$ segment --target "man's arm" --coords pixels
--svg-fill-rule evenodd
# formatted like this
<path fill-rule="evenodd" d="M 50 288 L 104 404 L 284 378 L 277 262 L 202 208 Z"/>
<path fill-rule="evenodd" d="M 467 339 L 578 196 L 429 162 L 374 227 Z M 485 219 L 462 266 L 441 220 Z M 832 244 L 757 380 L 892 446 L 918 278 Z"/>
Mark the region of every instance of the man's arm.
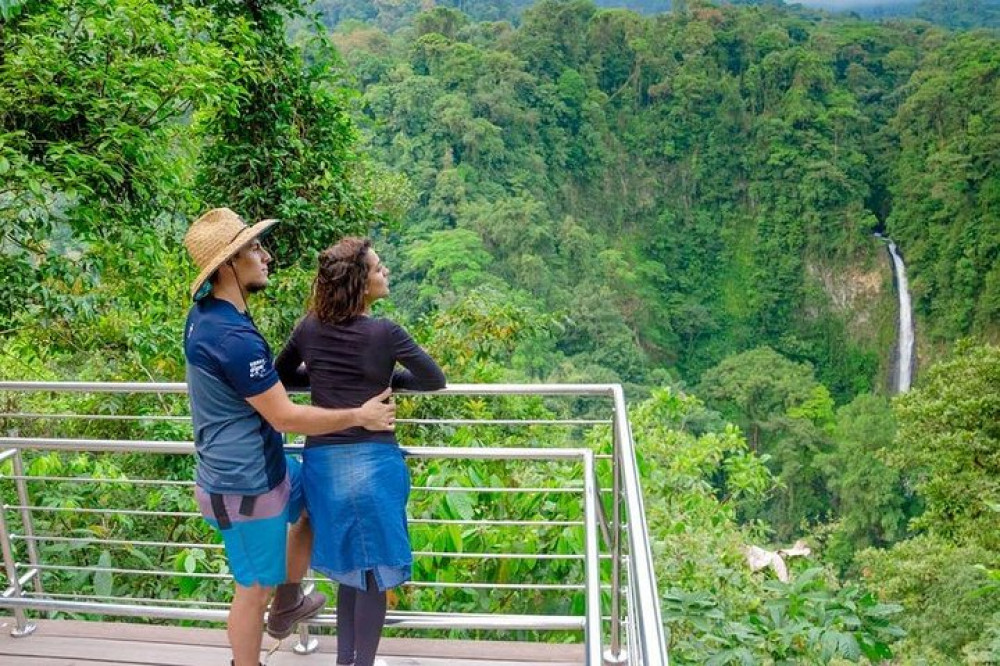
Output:
<path fill-rule="evenodd" d="M 358 426 L 373 431 L 394 431 L 395 413 L 395 404 L 391 402 L 383 402 L 391 397 L 391 389 L 387 389 L 357 408 L 339 409 L 330 409 L 293 403 L 288 396 L 283 384 L 279 382 L 269 389 L 257 395 L 246 398 L 247 402 L 276 429 L 282 432 L 291 432 L 307 435 L 320 435 Z"/>

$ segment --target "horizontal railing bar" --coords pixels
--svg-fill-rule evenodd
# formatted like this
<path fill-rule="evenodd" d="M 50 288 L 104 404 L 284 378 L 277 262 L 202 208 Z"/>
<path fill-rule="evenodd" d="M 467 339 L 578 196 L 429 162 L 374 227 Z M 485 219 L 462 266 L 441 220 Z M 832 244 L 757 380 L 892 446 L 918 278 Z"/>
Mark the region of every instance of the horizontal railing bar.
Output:
<path fill-rule="evenodd" d="M 436 557 L 460 559 L 513 559 L 518 560 L 523 559 L 578 561 L 583 561 L 584 555 L 566 554 L 532 553 L 489 553 L 445 551 L 413 551 L 413 556 L 428 557 Z"/>
<path fill-rule="evenodd" d="M 544 553 L 495 553 L 444 551 L 413 551 L 413 556 L 428 557 L 435 557 L 461 559 L 511 559 L 518 560 L 523 559 L 578 561 L 584 560 L 584 555 Z"/>
<path fill-rule="evenodd" d="M 4 510 L 27 510 L 52 513 L 59 512 L 105 515 L 125 515 L 167 517 L 202 517 L 199 512 L 179 512 L 123 509 L 99 509 L 83 507 L 56 507 L 33 505 L 3 505 Z"/>
<path fill-rule="evenodd" d="M 25 597 L 32 598 L 101 601 L 127 601 L 154 604 L 176 604 L 186 606 L 229 609 L 230 602 L 218 602 L 188 599 L 161 599 L 145 597 L 104 596 L 81 594 L 45 593 L 41 596 L 34 592 L 25 592 Z M 428 614 L 427 612 L 407 611 L 399 611 L 407 614 L 407 617 L 415 616 L 420 617 Z M 484 614 L 467 614 L 471 617 L 490 617 L 495 615 L 482 613 Z M 602 616 L 601 621 L 610 622 L 610 616 Z M 336 618 L 336 613 L 332 612 L 332 617 Z M 541 616 L 545 617 L 560 617 L 558 616 Z"/>
<path fill-rule="evenodd" d="M 30 482 L 42 481 L 49 482 L 84 483 L 101 483 L 125 485 L 133 484 L 138 485 L 157 485 L 191 487 L 195 485 L 195 481 L 167 480 L 120 478 L 90 477 L 35 476 L 31 475 L 6 475 L 0 474 L 0 479 L 22 480 Z"/>
<path fill-rule="evenodd" d="M 72 513 L 106 515 L 128 515 L 158 517 L 183 517 L 194 518 L 201 517 L 200 512 L 178 512 L 129 509 L 102 509 L 83 507 L 56 507 L 36 505 L 2 505 L 3 510 L 27 510 L 51 513 L 63 512 Z M 410 523 L 456 525 L 485 526 L 493 525 L 502 526 L 536 526 L 540 527 L 553 526 L 582 526 L 584 521 L 546 521 L 484 520 L 457 520 L 414 518 L 409 520 Z"/>
<path fill-rule="evenodd" d="M 513 526 L 538 527 L 579 527 L 585 524 L 583 520 L 472 520 L 450 519 L 410 518 L 407 523 L 412 524 L 466 525 L 471 526 L 502 526 L 506 527 Z"/>
<path fill-rule="evenodd" d="M 551 488 L 539 487 L 480 487 L 458 486 L 413 486 L 410 491 L 445 492 L 471 492 L 517 493 L 560 494 L 567 493 L 580 494 L 584 492 L 584 487 L 555 487 Z"/>
<path fill-rule="evenodd" d="M 583 448 L 539 448 L 513 447 L 481 448 L 471 447 L 423 446 L 421 447 L 402 447 L 405 455 L 410 458 L 433 459 L 456 459 L 479 460 L 499 459 L 508 460 L 558 461 L 580 463 L 587 455 L 591 455 L 591 450 Z"/>
<path fill-rule="evenodd" d="M 174 548 L 182 549 L 189 548 L 196 548 L 208 550 L 221 550 L 225 548 L 223 544 L 167 542 L 113 539 L 94 537 L 64 537 L 49 535 L 41 535 L 27 536 L 14 533 L 9 538 L 14 541 L 61 543 L 91 544 L 97 546 L 109 545 L 143 547 Z"/>
<path fill-rule="evenodd" d="M 459 614 L 444 614 L 440 617 L 432 619 L 429 614 L 420 619 L 397 618 L 392 614 L 387 614 L 384 626 L 394 628 L 446 629 L 469 630 L 473 629 L 505 631 L 518 630 L 553 631 L 578 631 L 583 629 L 584 621 L 583 616 L 499 615 L 478 614 L 466 619 Z M 309 626 L 336 627 L 336 614 L 324 614 L 308 621 Z"/>
<path fill-rule="evenodd" d="M 97 546 L 113 545 L 118 546 L 172 548 L 197 548 L 209 550 L 220 550 L 225 547 L 221 544 L 210 544 L 127 540 L 90 537 L 67 537 L 44 535 L 29 536 L 12 533 L 9 538 L 13 541 L 34 542 L 91 544 Z M 416 550 L 412 553 L 416 557 L 432 557 L 462 559 L 522 559 L 545 560 L 582 560 L 584 555 L 544 553 L 491 553 L 463 551 L 429 551 Z"/>
<path fill-rule="evenodd" d="M 32 591 L 26 590 L 22 593 L 24 598 L 45 599 L 61 599 L 78 600 L 123 601 L 139 602 L 157 604 L 177 604 L 181 605 L 226 608 L 230 608 L 230 603 L 225 601 L 217 602 L 192 599 L 163 599 L 143 597 L 105 596 L 89 594 L 48 593 L 39 593 Z M 434 615 L 434 611 L 400 611 L 410 616 Z M 10 598 L 13 593 L 13 588 L 9 588 L 2 596 Z M 470 613 L 469 616 L 477 616 L 488 617 L 493 614 L 479 613 Z"/>
<path fill-rule="evenodd" d="M 0 474 L 0 479 L 22 480 L 32 482 L 42 481 L 49 482 L 84 483 L 100 483 L 124 485 L 154 485 L 194 487 L 195 481 L 187 481 L 116 478 L 44 476 L 20 475 L 6 475 Z M 514 493 L 520 492 L 549 493 L 583 493 L 583 487 L 520 487 L 516 488 L 506 487 L 435 486 L 412 486 L 410 491 L 447 492 L 492 492 L 501 493 L 505 492 Z"/>
<path fill-rule="evenodd" d="M 55 593 L 46 592 L 40 596 L 33 591 L 24 593 L 26 597 L 35 598 L 67 599 L 100 601 L 126 601 L 156 604 L 175 604 L 185 606 L 202 606 L 212 608 L 229 608 L 230 602 L 218 602 L 190 599 L 162 599 L 142 597 L 102 596 L 98 595 Z"/>
<path fill-rule="evenodd" d="M 430 629 L 530 630 L 548 631 L 565 630 L 581 630 L 585 619 L 581 616 L 565 616 L 432 613 L 419 614 L 402 611 L 390 611 L 386 617 L 386 625 L 395 628 Z M 65 600 L 28 597 L 0 599 L 0 607 L 31 609 L 42 611 L 60 611 L 115 616 L 123 616 L 179 620 L 225 622 L 228 615 L 228 610 L 169 608 L 124 604 L 91 603 Z M 336 615 L 324 614 L 308 620 L 310 626 L 336 626 Z"/>
<path fill-rule="evenodd" d="M 523 395 L 537 396 L 541 395 L 590 396 L 613 397 L 616 384 L 449 384 L 446 388 L 431 392 L 396 391 L 398 394 L 413 395 L 450 395 L 454 396 Z M 187 393 L 186 383 L 107 382 L 49 382 L 27 381 L 0 381 L 0 391 L 38 392 L 42 391 L 59 392 L 108 393 Z"/>
<path fill-rule="evenodd" d="M 14 437 L 0 437 L 0 446 L 13 446 L 23 449 L 101 452 L 174 454 L 182 454 L 186 455 L 194 453 L 194 446 L 192 442 L 157 440 L 125 440 L 50 438 Z"/>
<path fill-rule="evenodd" d="M 97 573 L 107 573 L 125 575 L 168 577 L 180 577 L 204 579 L 232 579 L 231 574 L 200 572 L 193 572 L 151 569 L 146 570 L 140 569 L 130 569 L 118 567 L 99 567 L 72 565 L 38 564 L 33 566 L 42 571 L 63 571 Z M 30 565 L 18 562 L 14 567 L 23 568 Z"/>
<path fill-rule="evenodd" d="M 17 382 L 1 381 L 0 386 L 0 391 L 35 392 L 100 393 L 151 393 L 155 394 L 186 393 L 188 388 L 185 383 L 116 382 L 79 382 L 71 381 L 61 382 L 31 381 Z"/>
<path fill-rule="evenodd" d="M 113 567 L 89 567 L 85 566 L 44 564 L 32 565 L 21 563 L 15 563 L 15 568 L 23 568 L 30 566 L 41 571 L 67 571 L 97 573 L 108 573 L 124 575 L 167 577 L 178 577 L 202 579 L 227 580 L 233 577 L 229 574 L 198 572 L 184 572 L 161 570 L 142 570 Z M 568 584 L 528 583 L 458 582 L 422 581 L 407 581 L 402 585 L 414 587 L 430 587 L 476 589 L 541 590 L 584 590 L 584 585 Z"/>
<path fill-rule="evenodd" d="M 517 426 L 539 425 L 544 426 L 550 425 L 571 426 L 612 425 L 611 419 L 488 419 L 408 419 L 404 418 L 395 420 L 397 424 L 401 423 L 419 425 L 478 425 Z"/>
<path fill-rule="evenodd" d="M 105 596 L 87 594 L 45 593 L 41 595 L 32 591 L 26 591 L 24 596 L 30 598 L 102 601 L 129 601 L 163 605 L 170 603 L 189 606 L 200 606 L 210 608 L 230 608 L 230 602 L 219 602 L 191 599 L 165 599 L 145 597 Z M 433 612 L 421 611 L 399 611 L 407 614 L 407 617 L 420 617 L 433 614 Z M 468 617 L 491 617 L 496 615 L 484 613 L 469 613 Z M 601 621 L 606 622 L 610 621 L 610 616 L 602 616 Z M 337 614 L 334 608 L 333 617 Z M 557 616 L 541 616 L 545 617 L 559 617 Z"/>
<path fill-rule="evenodd" d="M 193 443 L 155 440 L 100 440 L 57 438 L 0 437 L 0 446 L 14 446 L 0 454 L 0 461 L 14 455 L 17 449 L 59 450 L 101 452 L 188 454 L 194 451 Z M 408 456 L 418 458 L 499 459 L 558 460 L 576 457 L 572 454 L 548 456 L 538 454 L 538 449 L 509 448 L 485 449 L 470 447 L 403 447 Z M 507 453 L 496 455 L 471 454 L 463 453 L 449 456 L 449 452 L 484 451 L 530 451 L 532 455 L 520 456 Z M 303 444 L 287 444 L 284 449 L 290 453 L 302 453 Z M 611 454 L 594 454 L 595 460 L 612 460 Z M 165 481 L 158 481 L 164 485 L 193 483 L 186 481 Z M 6 478 L 18 478 L 33 479 L 41 477 L 7 475 Z M 546 449 L 550 451 L 581 451 L 586 449 Z M 60 480 L 69 480 L 73 477 L 53 477 Z M 108 482 L 122 481 L 113 479 Z"/>
<path fill-rule="evenodd" d="M 104 421 L 155 421 L 178 422 L 191 422 L 191 416 L 175 415 L 134 415 L 57 413 L 29 413 L 20 412 L 16 413 L 0 413 L 0 419 L 45 420 L 81 420 Z"/>
<path fill-rule="evenodd" d="M 608 419 L 448 419 L 399 418 L 395 424 L 426 425 L 482 425 L 505 426 L 529 426 L 533 425 L 544 426 L 556 425 L 564 426 L 610 425 L 612 421 Z M 156 414 L 146 415 L 96 414 L 63 413 L 13 412 L 11 413 L 0 413 L 0 419 L 43 420 L 73 420 L 133 422 L 150 421 L 179 422 L 190 423 L 191 415 L 162 415 Z"/>
<path fill-rule="evenodd" d="M 22 449 L 113 452 L 179 454 L 194 454 L 194 442 L 150 440 L 73 439 L 59 438 L 0 437 L 0 447 L 18 447 Z M 405 455 L 412 458 L 433 459 L 437 458 L 454 459 L 468 459 L 539 460 L 554 461 L 571 460 L 578 461 L 590 453 L 590 449 L 572 448 L 546 448 L 500 447 L 493 448 L 420 446 L 416 447 L 402 447 Z M 286 451 L 294 453 L 301 451 L 301 446 L 285 446 Z"/>
<path fill-rule="evenodd" d="M 410 581 L 402 584 L 406 586 L 417 587 L 429 587 L 459 589 L 484 589 L 489 590 L 493 589 L 514 590 L 559 591 L 584 591 L 586 587 L 582 584 L 566 584 L 528 583 L 520 584 L 484 582 L 454 582 L 432 581 Z"/>

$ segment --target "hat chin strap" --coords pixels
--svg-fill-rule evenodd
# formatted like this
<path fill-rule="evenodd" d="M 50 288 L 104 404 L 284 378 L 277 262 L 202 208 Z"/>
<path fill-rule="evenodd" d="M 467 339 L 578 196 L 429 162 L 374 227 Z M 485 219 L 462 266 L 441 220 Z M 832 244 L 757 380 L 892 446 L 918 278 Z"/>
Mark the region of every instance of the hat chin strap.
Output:
<path fill-rule="evenodd" d="M 236 271 L 231 258 L 226 263 L 232 272 L 235 281 L 239 290 L 244 309 L 247 315 L 250 316 L 249 306 L 246 293 Z"/>

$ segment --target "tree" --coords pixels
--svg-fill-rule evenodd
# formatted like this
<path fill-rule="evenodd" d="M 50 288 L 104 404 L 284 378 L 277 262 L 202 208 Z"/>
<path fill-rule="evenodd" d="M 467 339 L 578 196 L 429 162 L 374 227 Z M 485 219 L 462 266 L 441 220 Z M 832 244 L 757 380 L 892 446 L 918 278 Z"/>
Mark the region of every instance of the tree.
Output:
<path fill-rule="evenodd" d="M 272 234 L 279 256 L 307 260 L 341 234 L 360 232 L 379 219 L 369 188 L 365 187 L 364 168 L 354 148 L 357 136 L 349 111 L 351 92 L 340 84 L 339 59 L 328 37 L 319 33 L 311 35 L 305 51 L 286 43 L 286 16 L 303 14 L 304 4 L 290 0 L 271 0 L 228 5 L 227 20 L 219 24 L 217 38 L 233 52 L 226 74 L 237 90 L 200 119 L 200 130 L 207 143 L 199 158 L 198 193 L 209 206 L 228 205 L 250 219 L 276 217 L 286 221 Z"/>
<path fill-rule="evenodd" d="M 790 408 L 803 404 L 809 399 L 816 384 L 811 367 L 790 361 L 770 348 L 764 347 L 728 357 L 717 366 L 704 374 L 697 391 L 700 396 L 747 432 L 751 448 L 756 451 L 760 449 L 766 424 L 777 415 L 785 415 Z"/>
<path fill-rule="evenodd" d="M 952 359 L 938 363 L 924 374 L 918 387 L 898 398 L 894 406 L 899 429 L 887 460 L 915 490 L 923 505 L 923 512 L 912 520 L 911 527 L 921 533 L 887 551 L 866 550 L 857 556 L 871 583 L 884 595 L 902 601 L 909 609 L 903 625 L 911 631 L 907 651 L 935 663 L 960 660 L 966 648 L 980 650 L 989 645 L 988 632 L 994 631 L 1000 603 L 989 585 L 988 571 L 1000 567 L 997 554 L 1000 501 L 997 485 L 1000 445 L 1000 351 L 998 347 L 964 341 L 957 345 Z"/>
<path fill-rule="evenodd" d="M 905 489 L 902 472 L 886 464 L 886 459 L 896 433 L 896 420 L 888 400 L 880 395 L 864 394 L 837 410 L 832 451 L 817 456 L 817 465 L 824 471 L 833 499 L 835 527 L 826 547 L 826 557 L 845 567 L 851 563 L 854 552 L 869 547 L 886 547 L 904 538 L 907 533 L 907 522 L 917 509 L 912 492 Z"/>
<path fill-rule="evenodd" d="M 413 278 L 419 285 L 418 297 L 424 302 L 438 304 L 443 296 L 452 297 L 468 288 L 483 284 L 483 271 L 489 264 L 491 257 L 485 250 L 481 240 L 474 232 L 464 229 L 452 229 L 432 233 L 426 240 L 415 242 L 408 250 L 408 263 L 417 274 Z"/>
<path fill-rule="evenodd" d="M 670 629 L 670 658 L 681 663 L 718 664 L 776 663 L 827 664 L 838 658 L 858 662 L 863 656 L 875 663 L 892 657 L 890 646 L 901 634 L 890 619 L 901 609 L 879 602 L 861 586 L 837 585 L 822 567 L 792 565 L 793 579 L 787 583 L 767 579 L 767 575 L 752 574 L 744 559 L 744 547 L 760 535 L 736 522 L 738 505 L 760 501 L 774 483 L 762 460 L 749 449 L 738 430 L 731 426 L 695 435 L 694 427 L 705 423 L 705 408 L 697 398 L 659 388 L 629 412 L 638 449 L 643 457 L 644 475 L 643 486 L 648 514 L 665 622 Z M 725 470 L 725 483 L 718 484 L 719 469 Z"/>
<path fill-rule="evenodd" d="M 720 410 L 725 417 L 738 424 L 748 432 L 751 449 L 764 456 L 780 483 L 779 490 L 772 495 L 764 512 L 779 538 L 785 540 L 800 534 L 803 527 L 824 518 L 829 510 L 825 485 L 826 479 L 816 461 L 816 456 L 829 448 L 829 434 L 833 420 L 833 402 L 826 388 L 816 382 L 811 366 L 791 362 L 767 347 L 728 357 L 704 374 L 698 391 L 709 406 Z"/>
<path fill-rule="evenodd" d="M 1000 200 L 1000 74 L 1000 59 L 995 38 L 984 31 L 958 35 L 928 55 L 906 88 L 907 96 L 892 123 L 892 129 L 899 133 L 900 155 L 895 165 L 891 190 L 895 204 L 885 226 L 906 259 L 915 309 L 931 339 L 952 340 L 961 335 L 996 335 L 997 276 L 1000 271 L 1000 223 L 994 212 Z"/>
<path fill-rule="evenodd" d="M 177 218 L 191 213 L 190 179 L 195 146 L 185 120 L 190 113 L 234 91 L 219 64 L 226 60 L 224 47 L 202 37 L 215 21 L 210 10 L 188 6 L 167 9 L 147 0 L 111 2 L 61 0 L 48 3 L 22 3 L 16 16 L 0 23 L 0 206 L 0 274 L 6 287 L 0 297 L 0 329 L 9 328 L 16 313 L 31 312 L 58 297 L 59 287 L 27 277 L 38 274 L 59 281 L 90 281 L 101 268 L 96 256 L 101 243 L 116 244 L 132 234 L 154 229 L 170 237 Z"/>
<path fill-rule="evenodd" d="M 959 543 L 975 543 L 995 551 L 1000 549 L 1000 488 L 996 485 L 1000 474 L 1000 391 L 1000 347 L 978 345 L 971 341 L 964 341 L 956 346 L 953 359 L 934 365 L 922 378 L 917 388 L 899 398 L 896 408 L 900 431 L 892 447 L 890 462 L 913 480 L 915 490 L 925 503 L 923 513 L 914 520 L 914 528 Z"/>

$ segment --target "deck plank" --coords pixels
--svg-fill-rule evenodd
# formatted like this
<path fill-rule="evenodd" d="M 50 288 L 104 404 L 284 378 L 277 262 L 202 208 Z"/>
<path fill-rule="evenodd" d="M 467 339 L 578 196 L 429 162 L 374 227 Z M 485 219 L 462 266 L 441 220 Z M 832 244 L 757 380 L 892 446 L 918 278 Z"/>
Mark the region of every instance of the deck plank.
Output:
<path fill-rule="evenodd" d="M 169 626 L 65 620 L 37 620 L 38 629 L 33 635 L 23 638 L 11 638 L 12 618 L 0 616 L 0 663 L 9 666 L 224 666 L 231 658 L 224 630 Z M 431 639 L 383 638 L 379 653 L 389 666 L 525 666 L 529 664 L 543 664 L 547 666 L 578 666 L 583 663 L 583 646 L 499 641 L 476 641 Z M 268 666 L 329 666 L 336 649 L 336 637 L 319 636 L 320 648 L 314 655 L 302 656 L 291 651 L 297 640 L 293 637 L 287 638 L 266 662 Z M 264 651 L 274 646 L 274 641 L 265 636 Z"/>

